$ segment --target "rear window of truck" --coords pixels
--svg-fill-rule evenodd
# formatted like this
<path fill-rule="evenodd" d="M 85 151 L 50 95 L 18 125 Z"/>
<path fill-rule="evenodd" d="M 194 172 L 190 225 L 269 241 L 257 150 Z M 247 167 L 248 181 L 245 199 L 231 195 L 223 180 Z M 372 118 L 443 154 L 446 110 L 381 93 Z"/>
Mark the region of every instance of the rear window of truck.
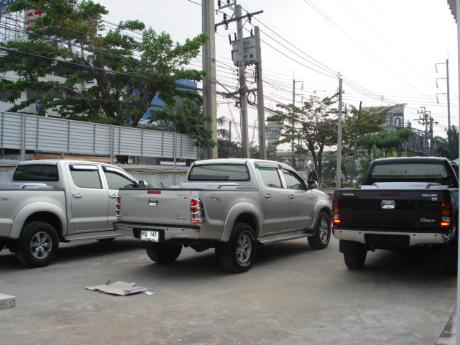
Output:
<path fill-rule="evenodd" d="M 35 164 L 33 165 L 21 165 L 17 166 L 13 176 L 13 181 L 18 181 L 25 182 L 29 181 L 38 182 L 54 182 L 59 181 L 59 177 L 57 165 Z"/>
<path fill-rule="evenodd" d="M 438 182 L 447 184 L 449 181 L 449 175 L 445 166 L 445 165 L 437 163 L 395 163 L 393 164 L 377 164 L 372 167 L 369 178 L 371 183 L 377 182 L 406 181 L 415 181 Z"/>
<path fill-rule="evenodd" d="M 209 164 L 205 165 L 199 165 L 193 166 L 190 172 L 188 179 L 190 181 L 248 181 L 250 177 L 249 176 L 249 172 L 247 166 L 243 164 Z"/>

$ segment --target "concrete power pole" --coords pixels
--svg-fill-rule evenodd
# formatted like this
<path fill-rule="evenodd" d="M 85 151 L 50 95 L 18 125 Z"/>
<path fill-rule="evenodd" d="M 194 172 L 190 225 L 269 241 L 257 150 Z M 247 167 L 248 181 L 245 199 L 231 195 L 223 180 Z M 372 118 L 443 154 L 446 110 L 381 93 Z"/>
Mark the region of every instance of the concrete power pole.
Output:
<path fill-rule="evenodd" d="M 449 67 L 449 61 L 450 60 L 446 59 L 446 73 L 447 91 L 447 96 L 448 114 L 448 131 L 451 127 L 451 115 L 450 96 L 450 86 Z"/>
<path fill-rule="evenodd" d="M 456 0 L 455 4 L 456 4 L 456 15 L 457 21 L 456 19 L 457 25 L 457 53 L 460 57 L 460 0 Z M 460 308 L 460 290 L 458 287 L 460 287 L 460 275 L 457 271 L 457 296 L 456 306 L 457 314 L 456 329 L 460 331 L 460 318 L 458 315 Z M 457 260 L 458 260 L 457 267 L 460 267 L 460 246 L 456 246 L 458 247 Z M 458 58 L 457 65 L 457 69 L 460 74 L 460 58 Z M 458 95 L 460 98 L 460 78 L 458 78 Z M 456 336 L 456 345 L 460 345 L 460 336 Z M 457 223 L 457 229 L 460 229 L 460 217 L 458 217 Z M 460 123 L 457 123 L 459 126 L 460 129 Z M 460 145 L 460 139 L 459 141 L 459 147 Z M 460 121 L 460 115 L 459 118 Z M 459 149 L 460 151 L 460 146 Z"/>
<path fill-rule="evenodd" d="M 245 69 L 246 65 L 245 61 L 244 46 L 244 39 L 242 17 L 242 10 L 241 5 L 236 5 L 235 10 L 235 15 L 237 22 L 237 33 L 238 47 L 239 69 L 239 81 L 240 87 L 239 91 L 240 99 L 240 110 L 241 132 L 243 153 L 243 157 L 250 158 L 249 146 L 248 119 L 248 112 L 247 91 Z"/>
<path fill-rule="evenodd" d="M 448 120 L 448 131 L 451 127 L 451 116 L 450 95 L 450 82 L 449 65 L 449 61 L 447 58 L 446 61 L 441 63 L 436 63 L 435 65 L 436 73 L 438 73 L 438 69 L 437 66 L 440 65 L 445 65 L 446 75 L 445 77 L 436 78 L 436 86 L 439 87 L 437 81 L 440 79 L 445 79 L 446 81 L 446 93 L 438 93 L 437 92 L 436 97 L 438 100 L 438 95 L 445 95 L 447 96 L 447 100 Z M 438 102 L 439 104 L 439 99 Z"/>
<path fill-rule="evenodd" d="M 202 32 L 207 35 L 208 41 L 203 46 L 203 69 L 206 73 L 203 82 L 204 113 L 211 119 L 210 128 L 212 131 L 212 140 L 217 144 L 213 148 L 209 149 L 206 155 L 209 158 L 215 159 L 218 158 L 217 137 L 217 112 L 216 89 L 216 66 L 215 31 L 215 15 L 214 0 L 202 0 Z"/>
<path fill-rule="evenodd" d="M 295 114 L 296 94 L 296 81 L 297 80 L 293 79 L 292 102 L 292 107 L 293 117 L 291 126 L 292 130 L 291 147 L 291 166 L 294 167 L 295 165 L 295 156 L 294 158 L 295 152 L 295 142 L 294 138 L 295 124 L 294 114 Z"/>
<path fill-rule="evenodd" d="M 341 187 L 341 181 L 342 173 L 341 169 L 342 159 L 342 91 L 342 79 L 343 78 L 339 77 L 339 93 L 338 116 L 338 127 L 337 150 L 337 155 L 336 178 L 336 189 L 342 188 Z"/>
<path fill-rule="evenodd" d="M 257 101 L 258 118 L 259 144 L 260 159 L 267 159 L 266 139 L 265 124 L 265 113 L 264 98 L 263 85 L 262 62 L 261 47 L 260 30 L 258 26 L 255 26 L 256 53 L 258 62 L 257 63 Z"/>

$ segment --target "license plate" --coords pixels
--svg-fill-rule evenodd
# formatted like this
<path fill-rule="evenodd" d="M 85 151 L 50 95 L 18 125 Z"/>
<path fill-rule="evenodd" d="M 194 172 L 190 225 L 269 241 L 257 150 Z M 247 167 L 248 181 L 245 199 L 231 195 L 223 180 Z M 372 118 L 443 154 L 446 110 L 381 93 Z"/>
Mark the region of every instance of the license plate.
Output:
<path fill-rule="evenodd" d="M 155 242 L 159 242 L 159 232 L 157 231 L 148 231 L 144 230 L 142 231 L 141 232 L 141 240 L 146 241 Z"/>

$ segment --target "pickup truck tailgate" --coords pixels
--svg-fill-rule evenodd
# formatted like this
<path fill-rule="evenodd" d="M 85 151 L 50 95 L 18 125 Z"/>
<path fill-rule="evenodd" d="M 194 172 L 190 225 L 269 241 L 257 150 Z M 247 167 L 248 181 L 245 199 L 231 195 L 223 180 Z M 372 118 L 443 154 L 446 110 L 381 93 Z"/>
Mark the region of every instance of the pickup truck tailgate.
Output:
<path fill-rule="evenodd" d="M 363 228 L 375 230 L 396 231 L 402 230 L 405 231 L 415 230 L 420 231 L 429 231 L 437 229 L 441 220 L 442 214 L 442 202 L 451 200 L 447 191 L 441 190 L 426 191 L 428 190 L 355 190 L 340 190 L 336 192 L 336 197 L 340 214 L 340 228 L 358 229 Z"/>
<path fill-rule="evenodd" d="M 137 190 L 135 189 L 131 190 L 128 189 L 119 191 L 120 201 L 120 220 L 124 222 L 171 225 L 184 225 L 191 224 L 190 209 L 190 199 L 193 192 L 190 190 Z"/>

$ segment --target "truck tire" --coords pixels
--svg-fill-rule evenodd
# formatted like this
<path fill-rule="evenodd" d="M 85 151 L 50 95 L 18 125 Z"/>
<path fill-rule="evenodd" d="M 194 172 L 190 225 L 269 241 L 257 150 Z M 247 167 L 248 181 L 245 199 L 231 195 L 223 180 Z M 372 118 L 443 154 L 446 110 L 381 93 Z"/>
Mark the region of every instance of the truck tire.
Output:
<path fill-rule="evenodd" d="M 147 254 L 151 260 L 158 264 L 170 264 L 176 261 L 180 254 L 182 249 L 182 245 L 166 243 L 149 243 L 146 247 Z"/>
<path fill-rule="evenodd" d="M 56 231 L 54 227 L 46 222 L 38 221 L 34 221 L 25 225 L 16 247 L 16 255 L 20 262 L 29 267 L 34 268 L 47 266 L 55 257 L 57 253 L 59 245 L 59 239 Z"/>
<path fill-rule="evenodd" d="M 4 241 L 0 241 L 0 252 L 5 248 L 6 244 Z"/>
<path fill-rule="evenodd" d="M 311 248 L 316 249 L 324 249 L 328 246 L 331 236 L 331 219 L 329 215 L 324 211 L 319 212 L 319 217 L 315 227 L 315 231 L 313 236 L 308 237 L 308 241 Z"/>
<path fill-rule="evenodd" d="M 216 247 L 216 255 L 222 268 L 231 273 L 241 273 L 249 270 L 255 260 L 256 256 L 257 244 L 252 227 L 245 223 L 236 223 L 230 240 L 228 243 L 222 243 Z"/>
<path fill-rule="evenodd" d="M 351 270 L 355 270 L 362 269 L 364 266 L 367 254 L 367 249 L 365 245 L 356 242 L 346 241 L 340 240 L 340 248 L 344 256 L 344 260 L 347 267 Z"/>

